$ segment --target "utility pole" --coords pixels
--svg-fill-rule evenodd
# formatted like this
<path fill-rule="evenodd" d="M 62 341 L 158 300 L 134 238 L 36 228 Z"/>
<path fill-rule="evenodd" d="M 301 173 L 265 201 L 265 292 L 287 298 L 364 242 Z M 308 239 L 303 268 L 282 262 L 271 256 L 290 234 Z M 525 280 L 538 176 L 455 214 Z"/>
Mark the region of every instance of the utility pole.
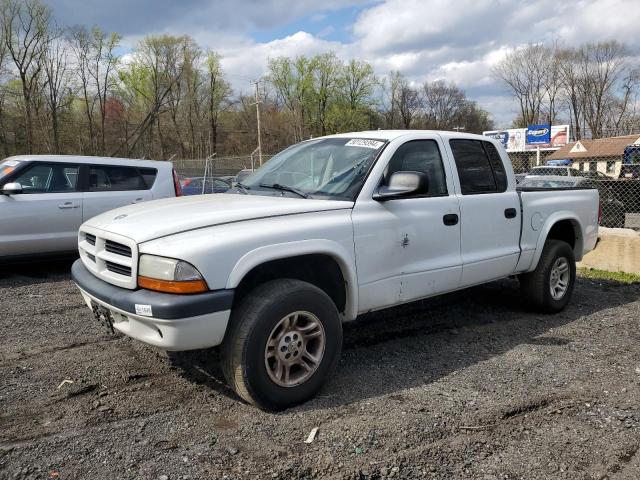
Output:
<path fill-rule="evenodd" d="M 262 159 L 261 136 L 260 111 L 260 104 L 262 103 L 259 97 L 259 87 L 260 79 L 253 82 L 255 86 L 255 104 L 256 108 L 257 130 L 257 146 L 258 160 L 260 167 L 262 164 Z"/>

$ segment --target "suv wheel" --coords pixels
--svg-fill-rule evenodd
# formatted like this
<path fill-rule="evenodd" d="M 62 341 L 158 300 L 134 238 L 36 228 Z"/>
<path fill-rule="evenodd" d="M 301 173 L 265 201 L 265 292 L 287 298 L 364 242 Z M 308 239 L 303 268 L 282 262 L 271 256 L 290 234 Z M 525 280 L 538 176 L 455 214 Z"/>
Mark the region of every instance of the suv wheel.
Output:
<path fill-rule="evenodd" d="M 305 401 L 314 396 L 337 365 L 342 343 L 342 327 L 335 304 L 326 293 L 313 285 L 299 280 L 284 279 L 267 282 L 246 295 L 233 310 L 229 327 L 222 345 L 222 368 L 227 381 L 243 399 L 263 409 L 272 410 L 284 409 Z"/>

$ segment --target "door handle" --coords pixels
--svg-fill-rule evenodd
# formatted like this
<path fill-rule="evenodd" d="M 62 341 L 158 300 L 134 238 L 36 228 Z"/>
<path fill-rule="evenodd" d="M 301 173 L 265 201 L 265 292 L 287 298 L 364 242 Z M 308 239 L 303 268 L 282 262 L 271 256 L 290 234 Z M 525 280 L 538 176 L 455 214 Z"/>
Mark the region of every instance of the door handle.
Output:
<path fill-rule="evenodd" d="M 445 214 L 443 217 L 443 223 L 447 226 L 453 226 L 457 224 L 458 224 L 459 218 L 457 214 Z"/>
<path fill-rule="evenodd" d="M 507 208 L 506 210 L 505 208 L 504 214 L 505 218 L 510 219 L 514 218 L 517 216 L 517 212 L 516 208 Z"/>
<path fill-rule="evenodd" d="M 133 202 L 132 200 L 131 204 L 135 204 L 144 200 L 143 199 L 142 197 L 138 197 L 140 198 L 136 198 Z"/>
<path fill-rule="evenodd" d="M 57 205 L 59 209 L 69 209 L 76 208 L 79 206 L 71 202 L 66 202 L 62 204 Z"/>

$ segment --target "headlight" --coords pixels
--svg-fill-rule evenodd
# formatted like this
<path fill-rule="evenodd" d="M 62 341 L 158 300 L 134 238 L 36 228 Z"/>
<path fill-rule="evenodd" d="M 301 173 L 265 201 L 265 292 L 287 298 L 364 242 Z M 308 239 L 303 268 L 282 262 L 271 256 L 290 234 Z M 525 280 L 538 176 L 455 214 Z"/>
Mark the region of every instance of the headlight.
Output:
<path fill-rule="evenodd" d="M 144 254 L 140 256 L 138 272 L 138 285 L 143 288 L 162 292 L 173 293 L 200 293 L 208 290 L 208 286 L 199 271 L 192 265 L 184 261 L 175 259 L 152 255 Z"/>

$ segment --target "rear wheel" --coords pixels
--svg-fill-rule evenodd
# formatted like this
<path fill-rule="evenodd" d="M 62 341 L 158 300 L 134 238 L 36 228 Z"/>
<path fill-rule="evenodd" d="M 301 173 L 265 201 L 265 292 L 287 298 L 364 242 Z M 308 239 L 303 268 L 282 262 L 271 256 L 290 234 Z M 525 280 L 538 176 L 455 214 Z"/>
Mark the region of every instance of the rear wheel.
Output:
<path fill-rule="evenodd" d="M 297 280 L 286 279 L 270 281 L 258 287 L 244 297 L 233 311 L 229 327 L 222 345 L 222 364 L 224 374 L 228 382 L 243 399 L 261 408 L 269 410 L 280 410 L 305 401 L 314 396 L 337 365 L 342 345 L 342 328 L 336 307 L 328 295 L 314 285 Z"/>
<path fill-rule="evenodd" d="M 537 266 L 534 271 L 520 276 L 521 292 L 528 305 L 536 310 L 549 313 L 554 313 L 563 310 L 569 302 L 574 288 L 576 272 L 575 259 L 572 248 L 565 242 L 558 240 L 548 240 L 545 244 Z"/>

